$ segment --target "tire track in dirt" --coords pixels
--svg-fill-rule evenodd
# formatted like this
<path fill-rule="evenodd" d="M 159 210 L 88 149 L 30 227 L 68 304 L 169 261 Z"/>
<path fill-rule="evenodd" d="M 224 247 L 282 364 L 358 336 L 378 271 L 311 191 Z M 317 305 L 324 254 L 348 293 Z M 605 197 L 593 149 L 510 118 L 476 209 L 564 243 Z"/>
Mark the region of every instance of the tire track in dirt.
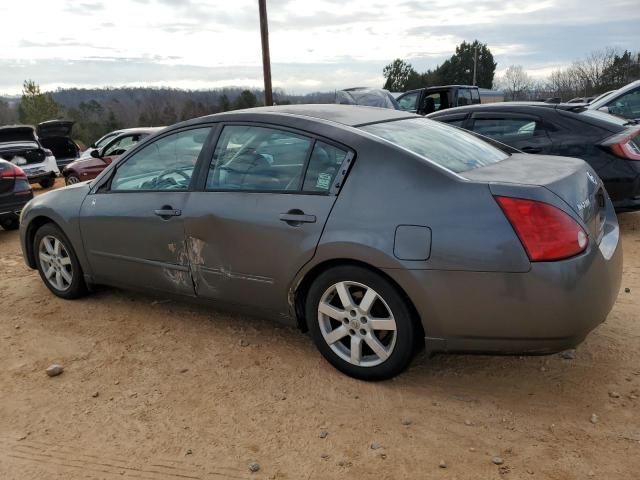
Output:
<path fill-rule="evenodd" d="M 179 460 L 159 458 L 150 459 L 147 463 L 141 466 L 134 463 L 129 459 L 112 454 L 105 455 L 96 451 L 84 449 L 76 446 L 60 444 L 52 445 L 34 440 L 13 441 L 0 438 L 0 464 L 13 461 L 26 462 L 38 465 L 46 471 L 54 469 L 57 473 L 61 467 L 70 471 L 101 474 L 101 478 L 136 478 L 153 480 L 170 479 L 204 480 L 224 478 L 244 480 L 249 477 L 236 468 L 217 465 L 215 469 L 202 465 L 198 465 Z"/>

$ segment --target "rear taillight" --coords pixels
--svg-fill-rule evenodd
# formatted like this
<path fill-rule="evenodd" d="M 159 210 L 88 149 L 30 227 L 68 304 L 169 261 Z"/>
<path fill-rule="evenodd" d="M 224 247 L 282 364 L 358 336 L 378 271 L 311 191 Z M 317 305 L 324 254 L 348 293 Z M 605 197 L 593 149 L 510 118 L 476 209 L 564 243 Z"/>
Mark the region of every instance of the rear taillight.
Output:
<path fill-rule="evenodd" d="M 24 194 L 28 194 L 32 191 L 31 186 L 25 173 L 21 168 L 11 163 L 3 164 L 3 168 L 0 168 L 0 178 L 9 178 L 14 180 L 14 193 L 20 195 Z"/>
<path fill-rule="evenodd" d="M 511 224 L 524 247 L 531 261 L 553 261 L 567 258 L 577 255 L 585 250 L 589 239 L 583 228 L 565 212 L 547 203 L 524 199 L 500 196 L 495 196 L 497 201 Z"/>
<path fill-rule="evenodd" d="M 601 145 L 611 150 L 615 155 L 625 159 L 640 161 L 640 129 L 632 129 L 634 130 L 624 132 L 613 136 L 607 139 Z"/>
<path fill-rule="evenodd" d="M 11 163 L 4 164 L 4 168 L 0 168 L 0 178 L 22 178 L 27 179 L 25 172 L 19 167 Z"/>

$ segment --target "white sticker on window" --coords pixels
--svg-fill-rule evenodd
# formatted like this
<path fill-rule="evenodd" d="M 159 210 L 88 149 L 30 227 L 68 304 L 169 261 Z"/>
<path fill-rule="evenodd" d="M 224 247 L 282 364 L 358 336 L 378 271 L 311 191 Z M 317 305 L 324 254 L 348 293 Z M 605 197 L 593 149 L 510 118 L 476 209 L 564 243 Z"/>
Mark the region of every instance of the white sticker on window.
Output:
<path fill-rule="evenodd" d="M 327 173 L 320 173 L 317 180 L 316 184 L 316 188 L 327 190 L 329 189 L 331 181 L 331 175 Z"/>

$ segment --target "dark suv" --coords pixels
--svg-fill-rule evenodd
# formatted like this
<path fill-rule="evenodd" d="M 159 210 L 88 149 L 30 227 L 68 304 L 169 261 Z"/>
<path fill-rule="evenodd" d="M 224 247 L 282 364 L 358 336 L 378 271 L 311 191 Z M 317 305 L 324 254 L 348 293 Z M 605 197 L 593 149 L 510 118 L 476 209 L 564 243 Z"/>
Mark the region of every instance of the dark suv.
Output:
<path fill-rule="evenodd" d="M 640 125 L 599 111 L 574 109 L 571 104 L 559 104 L 510 102 L 467 106 L 430 114 L 429 118 L 469 130 L 527 153 L 565 156 L 581 158 L 591 165 L 602 179 L 617 211 L 640 209 Z"/>
<path fill-rule="evenodd" d="M 459 85 L 448 85 L 446 86 L 440 86 L 428 87 L 409 91 L 401 95 L 396 99 L 402 110 L 425 115 L 454 107 L 481 103 L 479 88 L 477 86 Z"/>

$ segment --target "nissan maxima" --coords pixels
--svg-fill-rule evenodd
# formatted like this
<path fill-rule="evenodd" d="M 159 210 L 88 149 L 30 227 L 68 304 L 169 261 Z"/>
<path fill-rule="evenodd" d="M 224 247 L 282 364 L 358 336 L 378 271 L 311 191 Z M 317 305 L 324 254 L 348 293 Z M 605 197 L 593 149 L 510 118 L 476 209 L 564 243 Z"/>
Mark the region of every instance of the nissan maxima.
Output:
<path fill-rule="evenodd" d="M 68 300 L 80 297 L 99 285 L 149 290 L 158 294 L 190 298 L 275 319 L 309 332 L 322 355 L 343 373 L 370 381 L 392 377 L 407 367 L 417 349 L 424 347 L 430 352 L 550 353 L 574 346 L 606 318 L 616 298 L 621 281 L 622 259 L 619 229 L 613 206 L 598 176 L 590 166 L 580 159 L 506 152 L 465 131 L 406 112 L 349 105 L 302 105 L 261 108 L 213 115 L 177 124 L 136 145 L 95 179 L 38 196 L 22 211 L 21 240 L 26 263 L 38 272 L 51 293 Z"/>

